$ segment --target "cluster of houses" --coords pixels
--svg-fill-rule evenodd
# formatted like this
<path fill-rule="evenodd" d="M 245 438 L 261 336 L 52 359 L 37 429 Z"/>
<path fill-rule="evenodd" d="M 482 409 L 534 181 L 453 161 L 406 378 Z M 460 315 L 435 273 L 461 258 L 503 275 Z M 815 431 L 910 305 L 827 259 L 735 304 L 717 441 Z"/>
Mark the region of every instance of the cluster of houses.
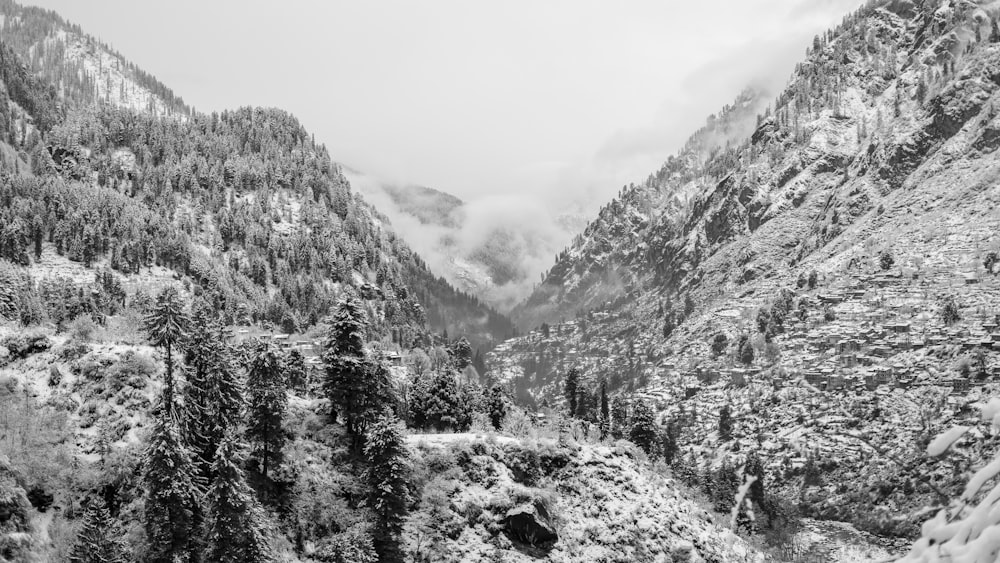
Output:
<path fill-rule="evenodd" d="M 292 338 L 292 335 L 280 333 L 266 333 L 252 334 L 246 329 L 239 329 L 236 334 L 237 341 L 242 341 L 253 338 L 273 343 L 282 350 L 286 352 L 296 350 L 303 356 L 306 366 L 313 369 L 319 369 L 322 365 L 322 359 L 323 345 L 320 341 L 301 338 Z M 391 366 L 398 367 L 403 365 L 402 356 L 395 350 L 378 350 L 377 353 L 381 360 Z"/>

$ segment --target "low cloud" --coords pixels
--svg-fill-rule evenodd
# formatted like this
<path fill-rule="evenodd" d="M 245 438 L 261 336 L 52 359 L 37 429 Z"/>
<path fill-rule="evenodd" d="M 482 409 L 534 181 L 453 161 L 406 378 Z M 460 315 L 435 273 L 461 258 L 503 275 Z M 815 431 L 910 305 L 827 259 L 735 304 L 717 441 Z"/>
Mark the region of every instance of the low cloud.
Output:
<path fill-rule="evenodd" d="M 456 287 L 478 291 L 483 298 L 502 311 L 509 310 L 528 294 L 539 279 L 540 273 L 552 264 L 554 256 L 571 236 L 570 226 L 564 227 L 543 200 L 524 194 L 488 196 L 465 203 L 436 222 L 422 221 L 408 209 L 403 209 L 387 191 L 383 182 L 371 176 L 345 171 L 352 186 L 390 220 L 392 227 L 425 261 L 436 274 L 446 276 Z M 486 284 L 487 278 L 495 283 Z"/>
<path fill-rule="evenodd" d="M 691 134 L 748 86 L 764 93 L 768 101 L 781 91 L 815 35 L 840 22 L 841 17 L 860 6 L 860 0 L 765 0 L 761 8 L 777 15 L 762 29 L 740 34 L 750 39 L 713 49 L 714 57 L 677 78 L 675 91 L 666 93 L 657 111 L 643 125 L 613 131 L 591 154 L 576 159 L 520 164 L 511 176 L 524 178 L 524 185 L 546 185 L 545 189 L 528 193 L 518 192 L 513 185 L 506 195 L 481 195 L 468 197 L 453 227 L 421 223 L 378 189 L 379 182 L 369 179 L 362 193 L 391 219 L 394 227 L 439 275 L 455 273 L 455 260 L 483 264 L 501 282 L 482 296 L 501 310 L 508 310 L 526 297 L 553 262 L 553 258 L 624 185 L 642 182 L 682 147 Z M 480 186 L 470 186 L 467 194 L 481 192 Z M 748 135 L 754 124 L 750 123 L 740 133 Z"/>

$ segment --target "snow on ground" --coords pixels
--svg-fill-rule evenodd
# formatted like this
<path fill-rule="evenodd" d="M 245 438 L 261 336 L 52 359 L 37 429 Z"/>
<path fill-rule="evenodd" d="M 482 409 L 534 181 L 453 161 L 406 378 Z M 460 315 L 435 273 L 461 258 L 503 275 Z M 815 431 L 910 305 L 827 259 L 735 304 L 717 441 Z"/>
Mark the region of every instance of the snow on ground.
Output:
<path fill-rule="evenodd" d="M 415 446 L 420 444 L 435 445 L 453 444 L 457 442 L 467 441 L 472 442 L 480 440 L 491 440 L 501 444 L 509 444 L 521 442 L 516 438 L 500 435 L 473 433 L 449 433 L 435 434 L 421 433 L 409 434 L 406 438 L 408 443 Z"/>

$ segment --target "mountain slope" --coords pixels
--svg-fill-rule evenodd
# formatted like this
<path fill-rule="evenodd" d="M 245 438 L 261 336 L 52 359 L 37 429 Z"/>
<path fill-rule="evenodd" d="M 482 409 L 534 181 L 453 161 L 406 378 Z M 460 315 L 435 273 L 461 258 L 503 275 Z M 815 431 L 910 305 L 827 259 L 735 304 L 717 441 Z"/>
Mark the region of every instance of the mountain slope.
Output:
<path fill-rule="evenodd" d="M 46 250 L 93 269 L 107 269 L 125 281 L 158 266 L 172 269 L 194 292 L 206 294 L 229 322 L 268 322 L 283 331 L 303 331 L 317 323 L 344 289 L 352 288 L 371 301 L 377 330 L 404 345 L 425 340 L 428 330 L 468 336 L 475 347 L 484 348 L 514 332 L 508 320 L 431 273 L 417 255 L 388 229 L 388 219 L 354 194 L 339 168 L 293 117 L 281 111 L 249 108 L 209 115 L 191 113 L 165 87 L 94 42 L 88 53 L 102 62 L 102 72 L 121 77 L 119 92 L 146 94 L 121 98 L 98 88 L 88 95 L 87 80 L 86 65 L 67 44 L 87 38 L 53 14 L 5 3 L 4 38 L 12 38 L 41 65 L 40 75 L 58 78 L 59 88 L 34 75 L 5 44 L 0 57 L 7 101 L 0 106 L 5 114 L 4 163 L 9 174 L 0 183 L 3 225 L 0 257 L 29 268 L 36 280 L 59 273 L 37 267 Z M 42 43 L 52 56 L 37 56 Z M 146 293 L 157 287 L 132 286 Z"/>
<path fill-rule="evenodd" d="M 681 151 L 641 184 L 628 186 L 610 203 L 601 208 L 600 212 L 559 256 L 532 294 L 511 313 L 523 327 L 536 326 L 543 321 L 554 322 L 598 306 L 627 292 L 638 284 L 646 269 L 646 252 L 656 234 L 669 229 L 688 209 L 702 186 L 702 177 L 716 173 L 732 160 L 733 143 L 743 142 L 758 121 L 757 116 L 767 102 L 763 92 L 748 89 L 740 94 L 732 105 L 726 107 L 688 140 Z"/>
<path fill-rule="evenodd" d="M 30 6 L 22 6 L 11 0 L 2 0 L 0 4 L 1 27 L 0 38 L 20 56 L 29 70 L 53 86 L 64 102 L 76 107 L 104 104 L 166 116 L 186 116 L 192 111 L 182 99 L 153 77 L 101 42 L 83 32 L 79 26 L 71 24 L 52 11 Z"/>
<path fill-rule="evenodd" d="M 682 162 L 660 191 L 637 185 L 612 202 L 556 263 L 543 285 L 515 314 L 524 326 L 548 321 L 538 330 L 499 346 L 488 364 L 518 389 L 522 400 L 560 402 L 562 377 L 571 366 L 583 368 L 590 391 L 604 378 L 615 391 L 655 404 L 664 419 L 682 426 L 680 442 L 701 470 L 748 448 L 762 453 L 773 483 L 809 513 L 848 520 L 882 534 L 912 535 L 918 528 L 923 508 L 960 488 L 959 476 L 985 458 L 972 443 L 970 456 L 941 465 L 922 456 L 927 437 L 954 424 L 975 424 L 968 407 L 999 391 L 995 379 L 1000 358 L 990 341 L 1000 304 L 994 266 L 1000 226 L 1000 169 L 997 108 L 1000 103 L 1000 36 L 997 7 L 992 1 L 871 2 L 836 29 L 817 39 L 783 91 L 749 137 L 699 161 Z M 718 436 L 719 412 L 729 404 L 737 428 L 731 440 Z M 823 466 L 821 484 L 805 480 L 802 472 L 809 458 Z"/>
<path fill-rule="evenodd" d="M 911 1 L 873 3 L 811 51 L 771 110 L 761 117 L 753 135 L 712 153 L 703 162 L 686 148 L 645 185 L 631 187 L 605 207 L 599 216 L 557 261 L 538 290 L 515 313 L 526 326 L 599 308 L 620 297 L 630 306 L 637 298 L 678 299 L 690 290 L 708 297 L 741 291 L 745 283 L 794 265 L 793 281 L 805 261 L 822 263 L 836 252 L 867 244 L 885 245 L 877 236 L 903 209 L 911 189 L 936 180 L 942 198 L 971 209 L 976 207 L 962 190 L 967 182 L 947 182 L 976 169 L 988 175 L 993 159 L 993 100 L 998 45 L 989 41 L 992 21 L 986 11 L 969 2 L 917 10 Z M 712 125 L 693 137 L 689 147 L 713 129 Z M 916 206 L 916 213 L 933 213 L 937 209 Z M 870 254 L 870 248 L 854 248 L 856 255 Z"/>

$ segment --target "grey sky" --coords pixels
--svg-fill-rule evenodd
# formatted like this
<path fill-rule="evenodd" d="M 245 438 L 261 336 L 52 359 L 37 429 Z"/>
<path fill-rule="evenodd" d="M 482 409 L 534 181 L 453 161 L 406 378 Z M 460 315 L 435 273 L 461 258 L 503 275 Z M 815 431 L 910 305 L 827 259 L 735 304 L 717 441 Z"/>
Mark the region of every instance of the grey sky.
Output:
<path fill-rule="evenodd" d="M 247 105 L 277 106 L 295 113 L 340 162 L 391 181 L 417 183 L 445 190 L 467 199 L 501 193 L 541 194 L 551 203 L 585 196 L 598 206 L 628 180 L 640 180 L 680 146 L 685 138 L 748 83 L 757 80 L 775 87 L 783 83 L 814 34 L 836 23 L 861 0 L 561 1 L 322 1 L 172 0 L 166 3 L 129 0 L 36 0 L 29 3 L 53 9 L 111 45 L 164 82 L 199 110 L 208 111 Z"/>

